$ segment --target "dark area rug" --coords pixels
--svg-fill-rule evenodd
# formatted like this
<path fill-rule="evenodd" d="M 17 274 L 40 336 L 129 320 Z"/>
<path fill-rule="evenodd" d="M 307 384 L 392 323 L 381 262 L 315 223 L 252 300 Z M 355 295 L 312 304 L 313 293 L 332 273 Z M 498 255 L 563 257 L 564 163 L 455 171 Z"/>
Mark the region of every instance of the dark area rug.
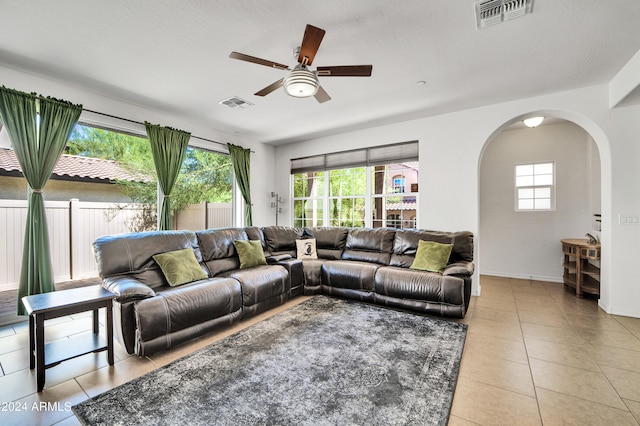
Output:
<path fill-rule="evenodd" d="M 317 296 L 290 309 L 185 357 L 73 407 L 75 414 L 84 424 L 129 425 L 176 425 L 180 424 L 237 425 L 447 425 L 466 334 L 465 325 L 361 303 L 322 296 Z"/>

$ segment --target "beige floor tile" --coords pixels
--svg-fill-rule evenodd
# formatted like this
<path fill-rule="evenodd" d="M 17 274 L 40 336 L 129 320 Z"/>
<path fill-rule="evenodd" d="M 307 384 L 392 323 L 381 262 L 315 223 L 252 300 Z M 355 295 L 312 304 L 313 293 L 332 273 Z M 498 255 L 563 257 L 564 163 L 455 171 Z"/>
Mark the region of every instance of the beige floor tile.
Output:
<path fill-rule="evenodd" d="M 92 397 L 97 395 L 149 372 L 157 368 L 159 366 L 146 358 L 131 357 L 116 363 L 112 366 L 108 366 L 88 372 L 88 373 L 78 376 L 76 380 L 82 388 L 86 394 Z"/>
<path fill-rule="evenodd" d="M 511 324 L 488 320 L 480 318 L 474 318 L 470 325 L 469 323 L 468 333 L 474 333 L 496 337 L 523 342 L 523 339 L 521 329 L 517 324 Z"/>
<path fill-rule="evenodd" d="M 593 425 L 612 425 L 621 426 L 628 425 L 632 426 L 637 424 L 630 412 L 598 404 L 579 398 L 541 388 L 536 388 L 537 395 L 541 414 L 544 425 L 580 425 L 584 426 Z"/>
<path fill-rule="evenodd" d="M 629 330 L 635 330 L 640 331 L 640 318 L 636 318 L 620 316 L 612 315 L 612 317 L 622 325 Z"/>
<path fill-rule="evenodd" d="M 459 376 L 465 378 L 529 396 L 535 398 L 535 393 L 529 365 L 497 358 L 489 354 L 476 353 L 474 356 L 468 356 L 463 358 L 461 363 Z"/>
<path fill-rule="evenodd" d="M 530 311 L 549 314 L 556 315 L 562 315 L 562 312 L 555 302 L 549 302 L 544 299 L 520 299 L 516 298 L 516 305 L 518 310 Z"/>
<path fill-rule="evenodd" d="M 572 326 L 591 328 L 595 329 L 628 333 L 629 331 L 611 316 L 601 315 L 567 315 L 567 320 Z"/>
<path fill-rule="evenodd" d="M 45 389 L 90 372 L 108 366 L 106 351 L 88 354 L 63 362 L 55 367 L 47 368 L 46 373 Z"/>
<path fill-rule="evenodd" d="M 564 327 L 566 326 L 559 327 L 537 324 L 521 322 L 522 332 L 525 338 L 530 338 L 560 343 L 579 344 L 583 344 L 583 341 L 579 335 L 570 327 Z"/>
<path fill-rule="evenodd" d="M 622 399 L 627 406 L 635 418 L 638 423 L 640 424 L 640 402 L 629 400 Z"/>
<path fill-rule="evenodd" d="M 17 401 L 20 405 L 26 409 L 10 413 L 10 416 L 1 423 L 4 425 L 35 425 L 46 424 L 50 425 L 75 416 L 71 410 L 72 406 L 87 399 L 87 396 L 75 380 L 70 380 L 44 390 L 40 393 L 35 393 Z"/>
<path fill-rule="evenodd" d="M 602 370 L 618 393 L 623 398 L 639 402 L 640 402 L 640 373 L 636 373 L 605 366 L 603 366 Z"/>
<path fill-rule="evenodd" d="M 575 329 L 586 343 L 594 345 L 608 346 L 632 350 L 640 352 L 640 338 L 627 331 L 621 332 L 581 327 L 575 327 Z"/>
<path fill-rule="evenodd" d="M 520 309 L 518 311 L 518 315 L 521 322 L 525 322 L 558 327 L 564 326 L 565 327 L 569 327 L 570 325 L 566 318 L 562 315 L 528 311 Z"/>
<path fill-rule="evenodd" d="M 550 342 L 531 338 L 526 338 L 526 348 L 529 358 L 537 359 L 556 363 L 592 371 L 597 372 L 601 372 L 598 365 L 585 349 L 584 345 L 580 345 L 565 343 Z"/>
<path fill-rule="evenodd" d="M 480 297 L 493 299 L 505 302 L 506 303 L 514 303 L 515 299 L 512 292 L 510 288 L 501 288 L 497 289 L 493 288 L 483 288 Z"/>
<path fill-rule="evenodd" d="M 477 425 L 477 423 L 472 422 L 453 415 L 449 418 L 447 425 L 450 426 L 470 426 Z"/>
<path fill-rule="evenodd" d="M 73 416 L 68 417 L 60 422 L 56 423 L 55 426 L 82 426 L 82 423 L 74 416 L 76 415 L 71 415 Z"/>
<path fill-rule="evenodd" d="M 554 391 L 566 394 L 626 411 L 626 407 L 604 374 L 562 365 L 540 360 L 530 359 L 530 364 L 535 386 Z"/>
<path fill-rule="evenodd" d="M 3 354 L 0 354 L 0 363 L 5 374 L 10 374 L 22 369 L 29 369 L 29 348 L 23 348 L 21 349 Z"/>
<path fill-rule="evenodd" d="M 503 300 L 481 295 L 477 299 L 475 308 L 482 307 L 512 311 L 518 311 L 514 300 Z"/>
<path fill-rule="evenodd" d="M 20 333 L 7 336 L 2 338 L 0 346 L 0 354 L 11 352 L 24 348 L 28 348 L 29 342 L 28 334 L 24 333 Z"/>
<path fill-rule="evenodd" d="M 481 425 L 541 425 L 536 399 L 531 397 L 461 377 L 458 382 L 451 412 L 452 415 Z"/>
<path fill-rule="evenodd" d="M 512 323 L 517 324 L 519 320 L 517 312 L 504 310 L 477 306 L 474 311 L 474 318 L 478 318 L 490 320 L 495 321 Z"/>
<path fill-rule="evenodd" d="M 23 369 L 10 374 L 0 377 L 0 402 L 13 401 L 27 396 L 36 392 L 37 391 L 35 370 Z"/>
<path fill-rule="evenodd" d="M 523 342 L 500 338 L 477 333 L 468 333 L 465 345 L 463 357 L 486 356 L 497 358 L 520 363 L 528 365 L 527 353 Z"/>
<path fill-rule="evenodd" d="M 585 347 L 586 352 L 601 366 L 608 366 L 638 373 L 640 373 L 640 354 L 636 351 L 627 349 L 605 346 L 595 346 L 586 344 Z"/>

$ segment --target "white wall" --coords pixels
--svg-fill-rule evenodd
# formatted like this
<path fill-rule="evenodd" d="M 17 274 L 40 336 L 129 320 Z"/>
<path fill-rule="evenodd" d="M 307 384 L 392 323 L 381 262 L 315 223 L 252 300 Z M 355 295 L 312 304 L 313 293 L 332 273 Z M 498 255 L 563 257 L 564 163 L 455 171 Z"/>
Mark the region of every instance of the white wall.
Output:
<path fill-rule="evenodd" d="M 203 123 L 199 123 L 185 118 L 123 102 L 107 96 L 8 68 L 0 67 L 0 85 L 26 92 L 35 92 L 76 103 L 82 104 L 84 108 L 140 122 L 148 121 L 152 123 L 184 130 L 196 136 L 225 143 L 232 143 L 253 150 L 251 157 L 251 182 L 254 224 L 260 226 L 272 224 L 274 220 L 269 204 L 269 194 L 273 189 L 273 177 L 274 147 L 246 140 L 239 136 L 219 131 Z M 146 135 L 144 126 L 83 111 L 80 120 L 89 124 L 97 124 L 118 130 L 124 130 L 142 135 Z M 226 152 L 226 147 L 197 139 L 191 138 L 190 145 L 218 151 Z M 212 107 L 211 115 L 215 114 L 215 108 Z"/>
<path fill-rule="evenodd" d="M 479 234 L 483 236 L 481 249 L 482 259 L 482 274 L 562 282 L 562 252 L 559 240 L 563 238 L 582 238 L 588 232 L 592 232 L 593 213 L 599 213 L 600 193 L 590 187 L 592 179 L 591 163 L 596 161 L 598 173 L 600 160 L 598 152 L 592 140 L 582 128 L 570 122 L 560 122 L 531 129 L 521 128 L 502 132 L 488 145 L 483 154 L 480 170 L 480 211 Z M 555 161 L 556 173 L 556 210 L 541 212 L 515 212 L 514 169 L 515 164 Z M 598 211 L 592 211 L 592 197 L 598 198 Z M 597 174 L 597 183 L 601 179 Z"/>
<path fill-rule="evenodd" d="M 420 192 L 418 227 L 447 230 L 470 230 L 476 234 L 476 262 L 478 269 L 482 270 L 482 236 L 479 232 L 479 167 L 482 151 L 507 125 L 531 113 L 562 118 L 574 122 L 586 130 L 597 144 L 601 159 L 602 223 L 602 292 L 599 304 L 607 312 L 640 317 L 640 286 L 636 285 L 636 273 L 630 265 L 634 265 L 640 252 L 640 226 L 620 226 L 617 220 L 619 213 L 640 215 L 640 196 L 637 184 L 640 180 L 640 106 L 610 109 L 608 84 L 595 86 L 414 120 L 277 147 L 276 152 L 276 172 L 277 192 L 289 194 L 289 167 L 291 158 L 366 146 L 416 139 L 420 141 Z M 473 290 L 474 294 L 480 293 L 476 275 Z M 284 214 L 291 220 L 290 207 Z"/>

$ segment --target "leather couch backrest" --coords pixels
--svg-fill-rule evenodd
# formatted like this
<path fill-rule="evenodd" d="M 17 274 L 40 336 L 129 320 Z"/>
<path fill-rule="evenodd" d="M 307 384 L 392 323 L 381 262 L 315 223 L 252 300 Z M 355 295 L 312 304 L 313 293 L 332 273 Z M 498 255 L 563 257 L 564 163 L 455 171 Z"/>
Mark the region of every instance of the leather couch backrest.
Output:
<path fill-rule="evenodd" d="M 377 228 L 373 229 L 363 228 L 351 228 L 348 233 L 345 249 L 342 255 L 342 260 L 348 260 L 363 261 L 388 265 L 393 251 L 394 238 L 396 230 L 393 228 Z"/>
<path fill-rule="evenodd" d="M 159 267 L 152 257 L 156 254 L 188 248 L 192 248 L 199 263 L 203 262 L 195 233 L 191 231 L 152 231 L 110 236 L 97 238 L 93 244 L 99 274 L 103 278 L 119 275 L 130 275 L 152 288 L 164 286 L 166 282 Z"/>
<path fill-rule="evenodd" d="M 223 229 L 212 229 L 195 232 L 196 234 L 204 262 L 209 270 L 210 275 L 214 276 L 220 273 L 239 268 L 240 262 L 235 248 L 234 241 L 239 240 L 250 240 L 244 228 L 225 228 Z"/>
<path fill-rule="evenodd" d="M 467 231 L 453 232 L 446 232 L 423 230 L 402 229 L 396 231 L 394 241 L 393 254 L 391 257 L 390 266 L 410 267 L 414 260 L 418 245 L 419 240 L 430 241 L 453 245 L 449 263 L 464 261 L 469 262 L 473 261 L 473 234 Z"/>
<path fill-rule="evenodd" d="M 262 245 L 263 251 L 267 252 L 268 251 L 266 243 L 264 234 L 261 228 L 253 226 L 254 227 L 248 227 L 244 228 L 245 231 L 249 240 L 256 240 L 260 241 Z"/>
<path fill-rule="evenodd" d="M 318 257 L 326 259 L 336 260 L 340 259 L 345 248 L 348 234 L 350 228 L 336 227 L 310 227 L 304 229 L 304 238 L 315 238 Z"/>
<path fill-rule="evenodd" d="M 296 257 L 296 240 L 301 239 L 304 233 L 304 229 L 280 226 L 271 226 L 262 228 L 262 232 L 264 235 L 264 240 L 266 244 L 266 250 L 274 255 L 285 254 L 290 254 L 294 257 Z"/>

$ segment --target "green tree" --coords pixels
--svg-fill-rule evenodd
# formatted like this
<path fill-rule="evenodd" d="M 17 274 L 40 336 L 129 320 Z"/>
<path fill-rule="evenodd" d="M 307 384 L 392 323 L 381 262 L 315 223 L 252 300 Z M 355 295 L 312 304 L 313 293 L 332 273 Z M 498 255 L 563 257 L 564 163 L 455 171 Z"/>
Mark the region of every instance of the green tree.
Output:
<path fill-rule="evenodd" d="M 132 174 L 142 176 L 139 181 L 120 180 L 115 182 L 134 203 L 143 204 L 145 207 L 130 225 L 133 231 L 156 229 L 157 179 L 151 151 L 147 138 L 107 130 L 79 125 L 74 130 L 66 149 L 67 154 L 113 160 L 117 162 Z M 174 214 L 190 205 L 205 202 L 230 202 L 232 198 L 232 171 L 230 159 L 228 156 L 199 149 L 187 148 L 181 171 L 172 193 L 172 205 Z"/>

